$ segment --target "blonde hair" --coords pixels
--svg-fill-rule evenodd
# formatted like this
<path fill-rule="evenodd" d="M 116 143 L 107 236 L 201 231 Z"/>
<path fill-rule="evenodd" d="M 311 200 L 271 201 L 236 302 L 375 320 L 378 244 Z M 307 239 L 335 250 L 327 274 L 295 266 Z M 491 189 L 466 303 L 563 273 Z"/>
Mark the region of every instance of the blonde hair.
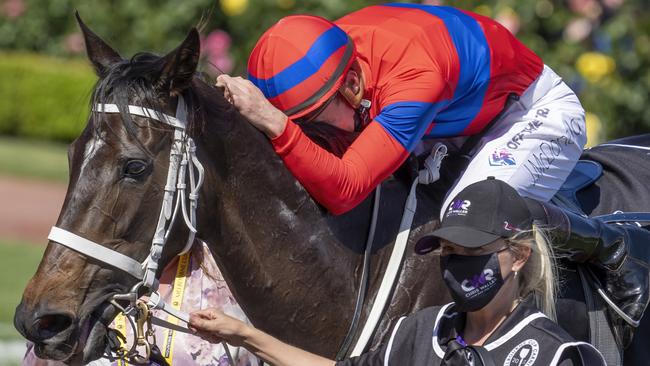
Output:
<path fill-rule="evenodd" d="M 523 248 L 530 248 L 530 256 L 519 272 L 518 271 L 519 286 L 518 297 L 522 298 L 532 293 L 537 307 L 552 320 L 556 320 L 556 312 L 555 305 L 558 283 L 557 269 L 555 263 L 552 248 L 547 236 L 543 230 L 534 224 L 532 230 L 520 233 L 514 237 L 507 240 L 509 249 L 517 259 L 524 256 Z"/>

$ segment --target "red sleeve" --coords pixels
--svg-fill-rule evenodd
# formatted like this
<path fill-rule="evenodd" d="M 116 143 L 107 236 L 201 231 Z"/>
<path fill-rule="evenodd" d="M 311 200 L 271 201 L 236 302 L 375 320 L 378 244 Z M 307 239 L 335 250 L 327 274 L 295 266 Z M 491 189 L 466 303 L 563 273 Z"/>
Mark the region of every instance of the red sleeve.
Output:
<path fill-rule="evenodd" d="M 400 143 L 390 136 L 380 124 L 374 121 L 369 124 L 348 149 L 341 159 L 319 146 L 308 138 L 296 124 L 289 120 L 283 133 L 271 141 L 276 152 L 283 160 L 287 167 L 313 197 L 333 214 L 337 215 L 347 212 L 358 204 L 382 181 L 395 171 L 408 158 L 408 153 Z"/>

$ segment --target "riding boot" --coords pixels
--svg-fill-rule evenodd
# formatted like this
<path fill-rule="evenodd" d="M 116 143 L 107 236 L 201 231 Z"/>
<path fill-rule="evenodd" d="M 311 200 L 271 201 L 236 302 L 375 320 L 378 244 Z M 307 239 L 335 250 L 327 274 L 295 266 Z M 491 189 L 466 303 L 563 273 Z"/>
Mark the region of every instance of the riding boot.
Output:
<path fill-rule="evenodd" d="M 608 224 L 600 220 L 584 217 L 551 204 L 527 200 L 533 216 L 537 219 L 542 219 L 551 236 L 550 239 L 557 254 L 561 256 L 568 256 L 570 260 L 581 263 L 590 263 L 603 270 L 605 278 L 605 289 L 607 296 L 622 313 L 613 308 L 623 320 L 634 327 L 638 326 L 650 299 L 649 291 L 650 281 L 649 251 L 645 249 L 650 241 L 650 232 L 635 225 Z"/>

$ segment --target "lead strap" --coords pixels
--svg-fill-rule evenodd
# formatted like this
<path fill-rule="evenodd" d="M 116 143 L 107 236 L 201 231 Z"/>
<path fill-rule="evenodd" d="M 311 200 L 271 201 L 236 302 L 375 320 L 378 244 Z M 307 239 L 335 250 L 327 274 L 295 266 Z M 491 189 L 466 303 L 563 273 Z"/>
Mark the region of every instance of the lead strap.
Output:
<path fill-rule="evenodd" d="M 175 310 L 180 311 L 182 306 L 185 288 L 188 277 L 190 273 L 190 253 L 182 254 L 178 259 L 178 264 L 175 278 L 173 283 L 172 292 L 171 305 Z M 172 329 L 165 329 L 163 348 L 161 349 L 163 357 L 167 360 L 168 364 L 172 365 L 173 353 L 174 337 L 176 332 Z M 168 321 L 172 324 L 178 324 L 178 318 L 168 315 Z"/>

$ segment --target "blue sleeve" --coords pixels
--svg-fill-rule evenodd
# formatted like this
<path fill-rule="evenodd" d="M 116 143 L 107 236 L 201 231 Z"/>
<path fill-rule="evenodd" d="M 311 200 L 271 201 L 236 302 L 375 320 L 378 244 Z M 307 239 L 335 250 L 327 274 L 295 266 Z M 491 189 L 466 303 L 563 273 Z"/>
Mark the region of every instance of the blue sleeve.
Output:
<path fill-rule="evenodd" d="M 404 147 L 407 151 L 411 152 L 423 137 L 437 114 L 448 102 L 429 103 L 427 102 L 405 101 L 391 104 L 383 108 L 375 120 L 381 124 L 388 133 Z"/>

